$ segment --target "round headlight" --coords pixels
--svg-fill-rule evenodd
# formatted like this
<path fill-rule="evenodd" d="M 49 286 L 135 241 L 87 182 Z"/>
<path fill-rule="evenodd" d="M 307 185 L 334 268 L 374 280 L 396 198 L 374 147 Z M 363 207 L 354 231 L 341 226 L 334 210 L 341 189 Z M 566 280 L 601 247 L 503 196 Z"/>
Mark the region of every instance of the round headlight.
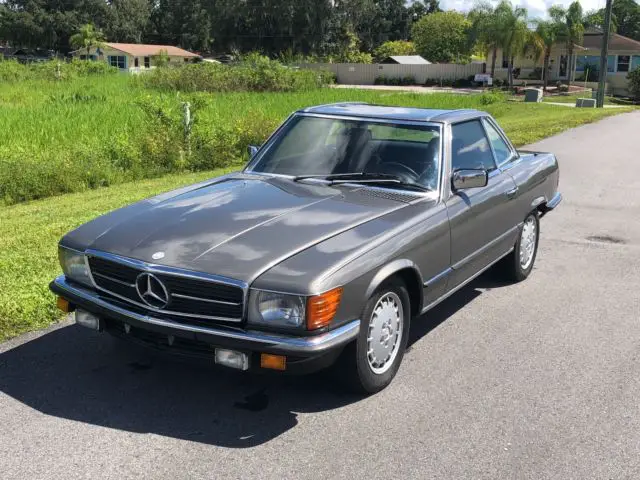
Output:
<path fill-rule="evenodd" d="M 251 304 L 251 309 L 249 318 L 251 322 L 274 326 L 289 327 L 299 327 L 304 325 L 305 317 L 305 301 L 304 297 L 283 294 L 265 291 L 254 291 L 252 293 L 253 298 Z"/>

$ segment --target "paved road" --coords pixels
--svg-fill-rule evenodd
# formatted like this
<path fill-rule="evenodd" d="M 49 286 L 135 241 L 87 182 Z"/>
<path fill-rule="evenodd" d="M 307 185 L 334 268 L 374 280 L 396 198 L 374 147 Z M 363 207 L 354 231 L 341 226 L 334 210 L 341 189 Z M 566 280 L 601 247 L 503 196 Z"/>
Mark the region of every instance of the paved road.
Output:
<path fill-rule="evenodd" d="M 47 478 L 302 478 L 458 478 L 605 479 L 640 478 L 640 158 L 638 152 L 640 112 L 616 116 L 548 139 L 531 147 L 556 152 L 562 162 L 561 185 L 566 200 L 558 211 L 543 220 L 541 249 L 533 276 L 522 284 L 503 286 L 486 274 L 414 325 L 411 349 L 392 387 L 365 400 L 342 394 L 322 375 L 299 379 L 254 378 L 214 372 L 118 351 L 107 338 L 68 324 L 0 345 L 0 477 L 4 479 Z"/>

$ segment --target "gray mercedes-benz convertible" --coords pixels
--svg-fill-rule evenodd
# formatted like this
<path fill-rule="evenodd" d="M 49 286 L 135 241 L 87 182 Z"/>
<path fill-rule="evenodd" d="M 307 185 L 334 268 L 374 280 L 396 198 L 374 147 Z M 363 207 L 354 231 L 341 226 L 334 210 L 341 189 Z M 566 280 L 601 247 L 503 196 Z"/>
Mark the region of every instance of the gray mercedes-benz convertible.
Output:
<path fill-rule="evenodd" d="M 215 363 L 242 370 L 308 372 L 340 362 L 337 373 L 362 392 L 377 392 L 392 381 L 404 356 L 411 322 L 496 263 L 507 278 L 518 282 L 531 274 L 538 247 L 540 218 L 560 203 L 558 164 L 553 154 L 517 151 L 490 115 L 474 110 L 430 110 L 345 103 L 307 108 L 292 114 L 262 147 L 250 147 L 252 158 L 243 172 L 229 174 L 147 199 L 97 218 L 62 237 L 58 251 L 64 274 L 50 283 L 62 310 L 75 313 L 77 324 L 171 352 L 206 358 Z"/>

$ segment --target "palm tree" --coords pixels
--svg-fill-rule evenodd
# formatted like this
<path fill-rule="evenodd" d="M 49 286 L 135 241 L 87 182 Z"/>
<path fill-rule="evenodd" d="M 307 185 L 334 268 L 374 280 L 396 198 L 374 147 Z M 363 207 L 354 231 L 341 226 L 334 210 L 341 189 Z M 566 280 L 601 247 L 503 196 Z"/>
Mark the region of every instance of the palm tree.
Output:
<path fill-rule="evenodd" d="M 553 21 L 557 22 L 560 26 L 558 39 L 565 42 L 568 56 L 568 84 L 571 85 L 575 72 L 575 67 L 576 59 L 574 53 L 575 45 L 582 43 L 584 32 L 584 17 L 582 7 L 578 1 L 576 0 L 565 11 L 562 7 L 554 6 L 549 9 L 549 13 Z"/>
<path fill-rule="evenodd" d="M 101 30 L 95 28 L 93 24 L 84 24 L 77 33 L 71 36 L 69 40 L 71 46 L 78 49 L 82 48 L 86 48 L 87 55 L 86 55 L 88 61 L 90 57 L 90 51 L 92 47 L 103 48 L 105 44 L 105 37 Z"/>
<path fill-rule="evenodd" d="M 516 55 L 520 54 L 523 50 L 526 44 L 529 33 L 527 22 L 527 9 L 512 5 L 510 1 L 506 0 L 502 0 L 498 5 L 495 10 L 497 17 L 496 24 L 498 28 L 503 54 L 507 56 L 508 60 L 508 82 L 510 87 L 513 86 L 513 66 Z"/>
<path fill-rule="evenodd" d="M 548 85 L 549 67 L 551 52 L 552 49 L 557 40 L 561 30 L 562 25 L 553 20 L 541 20 L 537 22 L 536 33 L 540 39 L 544 47 L 544 60 L 542 76 L 544 90 L 546 91 Z"/>
<path fill-rule="evenodd" d="M 482 1 L 475 6 L 469 13 L 469 18 L 472 23 L 470 34 L 470 41 L 475 45 L 480 45 L 485 53 L 492 52 L 491 69 L 491 77 L 494 77 L 498 49 L 501 45 L 502 41 L 502 33 L 498 24 L 499 18 L 492 4 L 486 1 Z"/>
<path fill-rule="evenodd" d="M 524 42 L 521 48 L 521 56 L 526 57 L 531 56 L 536 64 L 545 51 L 545 44 L 542 38 L 537 31 L 533 31 L 528 28 L 524 36 Z"/>

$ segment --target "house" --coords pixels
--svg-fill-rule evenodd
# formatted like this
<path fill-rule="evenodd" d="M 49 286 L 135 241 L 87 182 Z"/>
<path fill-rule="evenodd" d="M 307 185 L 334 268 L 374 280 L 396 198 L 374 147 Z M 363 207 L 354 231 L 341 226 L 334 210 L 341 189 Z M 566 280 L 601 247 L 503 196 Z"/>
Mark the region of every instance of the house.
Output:
<path fill-rule="evenodd" d="M 200 59 L 199 55 L 177 47 L 164 45 L 132 44 L 107 42 L 101 47 L 92 47 L 89 51 L 88 55 L 90 60 L 102 60 L 107 62 L 111 65 L 124 71 L 137 72 L 154 67 L 154 57 L 160 56 L 161 52 L 166 52 L 168 58 L 169 64 L 182 64 L 196 61 Z M 87 60 L 87 50 L 83 48 L 71 53 L 76 58 L 83 60 Z"/>
<path fill-rule="evenodd" d="M 390 56 L 381 61 L 380 63 L 385 64 L 415 65 L 426 65 L 431 63 L 422 57 L 418 55 L 414 55 L 410 56 Z"/>
<path fill-rule="evenodd" d="M 590 28 L 585 31 L 582 45 L 575 45 L 572 60 L 568 54 L 566 44 L 558 43 L 552 48 L 549 66 L 549 82 L 559 81 L 566 82 L 569 78 L 569 71 L 573 66 L 574 72 L 573 79 L 577 84 L 587 82 L 587 86 L 592 87 L 594 82 L 598 81 L 598 75 L 603 34 L 601 30 Z M 627 73 L 636 68 L 640 67 L 640 42 L 617 34 L 612 34 L 609 40 L 607 66 L 607 88 L 609 93 L 617 95 L 627 95 Z M 516 58 L 514 62 L 514 69 L 519 69 L 518 78 L 519 82 L 539 79 L 543 66 L 544 58 L 535 59 L 531 54 L 527 56 Z M 506 79 L 508 74 L 508 60 L 498 48 L 495 74 L 495 78 Z M 487 71 L 490 71 L 492 52 L 489 52 L 487 59 Z"/>

